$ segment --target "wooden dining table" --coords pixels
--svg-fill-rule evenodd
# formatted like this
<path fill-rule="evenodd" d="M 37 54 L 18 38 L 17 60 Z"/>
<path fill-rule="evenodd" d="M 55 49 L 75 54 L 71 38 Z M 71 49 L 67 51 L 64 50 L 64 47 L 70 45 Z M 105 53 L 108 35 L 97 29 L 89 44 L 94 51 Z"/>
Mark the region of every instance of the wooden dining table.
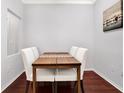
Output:
<path fill-rule="evenodd" d="M 36 69 L 49 68 L 53 68 L 57 69 L 62 68 L 76 68 L 77 70 L 77 93 L 80 93 L 80 69 L 81 63 L 78 61 L 68 53 L 66 52 L 46 52 L 42 54 L 36 61 L 32 63 L 33 73 L 33 93 L 36 93 L 36 75 L 37 77 L 36 73 Z"/>

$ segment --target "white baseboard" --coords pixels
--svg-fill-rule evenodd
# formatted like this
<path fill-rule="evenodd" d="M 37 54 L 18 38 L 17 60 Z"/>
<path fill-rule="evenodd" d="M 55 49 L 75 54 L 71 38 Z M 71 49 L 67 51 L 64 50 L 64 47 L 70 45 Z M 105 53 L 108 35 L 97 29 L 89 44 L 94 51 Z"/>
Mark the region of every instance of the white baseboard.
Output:
<path fill-rule="evenodd" d="M 24 72 L 24 70 L 23 70 L 11 80 L 5 85 L 4 86 L 3 90 L 2 88 L 1 91 L 2 92 L 11 84 Z"/>
<path fill-rule="evenodd" d="M 94 71 L 94 69 L 92 68 L 87 68 L 83 71 Z"/>
<path fill-rule="evenodd" d="M 97 70 L 94 69 L 93 71 L 96 73 L 108 82 L 115 87 L 122 92 L 123 92 L 123 88 L 122 88 L 114 82 L 111 80 L 107 78 L 107 77 Z"/>

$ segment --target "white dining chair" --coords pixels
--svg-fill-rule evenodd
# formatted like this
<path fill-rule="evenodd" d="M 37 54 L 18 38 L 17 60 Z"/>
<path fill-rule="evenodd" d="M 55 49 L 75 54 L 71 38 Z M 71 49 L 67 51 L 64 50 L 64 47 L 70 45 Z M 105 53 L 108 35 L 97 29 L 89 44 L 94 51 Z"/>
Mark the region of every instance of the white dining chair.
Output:
<path fill-rule="evenodd" d="M 55 76 L 55 81 L 77 81 L 77 70 L 76 70 L 72 68 L 68 69 L 58 69 Z M 81 86 L 83 92 L 84 91 L 83 89 L 83 85 L 82 81 L 83 83 L 82 79 L 83 81 L 83 75 L 85 66 L 87 59 L 87 53 L 88 49 L 84 48 L 78 48 L 77 52 L 75 56 L 75 60 L 76 58 L 80 63 L 81 61 L 81 71 L 80 76 L 81 74 L 80 78 L 82 82 L 81 82 Z"/>
<path fill-rule="evenodd" d="M 86 63 L 87 59 L 87 53 L 88 49 L 86 48 L 79 48 L 77 51 L 75 58 L 80 62 L 81 62 L 81 81 L 83 78 L 83 76 Z"/>
<path fill-rule="evenodd" d="M 36 59 L 40 58 L 39 57 L 39 53 L 37 47 L 31 47 L 33 51 L 35 58 Z"/>
<path fill-rule="evenodd" d="M 74 46 L 72 46 L 69 52 L 69 54 L 73 56 L 74 58 L 78 49 L 78 47 Z"/>
<path fill-rule="evenodd" d="M 27 80 L 26 84 L 26 88 L 25 93 L 28 93 L 29 84 L 33 81 L 32 78 L 33 78 L 32 71 L 32 63 L 36 60 L 34 54 L 32 50 L 32 48 L 25 48 L 27 49 L 23 49 L 21 50 L 22 54 L 23 61 L 26 74 L 26 82 Z M 55 70 L 51 69 L 37 69 L 36 72 L 37 70 L 36 74 L 37 72 L 36 76 L 37 74 L 36 78 L 37 76 L 36 81 L 39 82 L 54 82 L 55 74 L 54 76 L 55 72 L 54 74 Z M 53 89 L 53 86 L 52 87 Z"/>

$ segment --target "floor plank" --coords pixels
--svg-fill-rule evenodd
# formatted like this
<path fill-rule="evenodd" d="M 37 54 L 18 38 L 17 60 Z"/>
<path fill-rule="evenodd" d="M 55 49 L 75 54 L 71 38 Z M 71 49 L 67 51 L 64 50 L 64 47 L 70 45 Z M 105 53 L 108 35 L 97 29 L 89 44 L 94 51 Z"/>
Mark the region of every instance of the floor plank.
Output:
<path fill-rule="evenodd" d="M 84 75 L 84 79 L 83 83 L 84 87 L 84 92 L 87 93 L 122 93 L 113 86 L 103 79 L 98 75 L 95 72 L 91 71 L 85 71 Z M 26 77 L 24 72 L 18 79 L 14 82 L 6 89 L 1 93 L 24 93 L 25 89 L 26 81 Z M 57 93 L 76 93 L 76 88 L 74 87 L 75 83 L 76 82 L 58 82 Z M 45 83 L 41 82 L 43 83 L 38 83 L 37 93 L 52 93 L 52 84 L 50 83 Z M 32 93 L 32 86 L 30 83 L 29 92 L 27 93 Z"/>

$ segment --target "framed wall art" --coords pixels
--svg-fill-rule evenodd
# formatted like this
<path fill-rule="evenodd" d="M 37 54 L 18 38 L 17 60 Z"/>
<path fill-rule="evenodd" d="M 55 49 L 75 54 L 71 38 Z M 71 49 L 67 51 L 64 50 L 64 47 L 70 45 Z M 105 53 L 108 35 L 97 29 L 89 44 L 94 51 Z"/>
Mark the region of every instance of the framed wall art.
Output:
<path fill-rule="evenodd" d="M 103 12 L 103 30 L 104 32 L 112 30 L 119 28 L 122 28 L 123 26 L 123 0 L 119 0 L 118 2 Z"/>

